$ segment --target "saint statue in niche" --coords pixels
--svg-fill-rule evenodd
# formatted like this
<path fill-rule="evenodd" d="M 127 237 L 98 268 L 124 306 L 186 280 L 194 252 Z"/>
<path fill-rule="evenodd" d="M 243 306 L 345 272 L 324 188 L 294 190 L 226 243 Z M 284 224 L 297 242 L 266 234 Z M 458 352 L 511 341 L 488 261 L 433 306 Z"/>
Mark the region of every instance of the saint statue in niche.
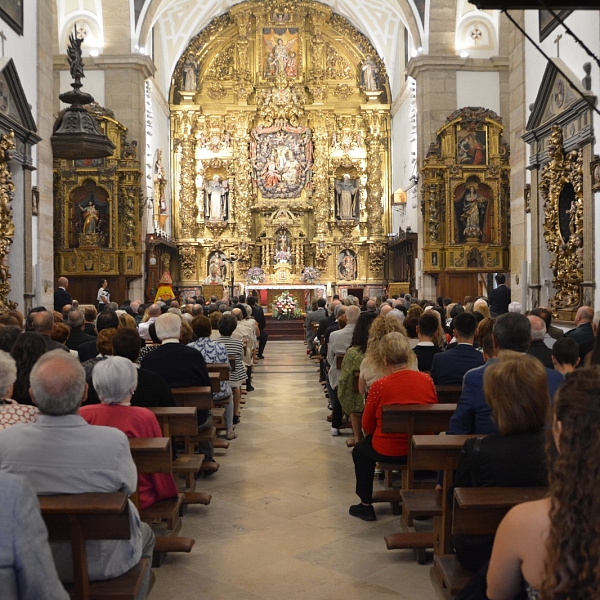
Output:
<path fill-rule="evenodd" d="M 222 180 L 218 175 L 214 175 L 212 180 L 208 181 L 206 187 L 206 208 L 205 213 L 210 221 L 217 221 L 226 220 L 227 216 L 227 203 L 229 191 L 227 178 Z"/>
<path fill-rule="evenodd" d="M 339 220 L 356 220 L 356 198 L 358 187 L 356 180 L 351 179 L 349 174 L 344 174 L 342 180 L 336 180 L 335 185 L 337 211 Z"/>
<path fill-rule="evenodd" d="M 99 213 L 92 201 L 89 201 L 87 207 L 79 206 L 80 210 L 82 213 L 83 222 L 82 225 L 82 232 L 90 234 L 96 233 L 99 219 Z"/>
<path fill-rule="evenodd" d="M 185 61 L 182 68 L 183 88 L 184 91 L 196 91 L 197 85 L 196 78 L 197 80 L 196 70 L 196 66 L 190 56 L 188 56 Z"/>
<path fill-rule="evenodd" d="M 361 69 L 361 81 L 362 85 L 366 91 L 379 91 L 379 69 L 375 60 L 372 56 L 366 56 Z"/>
<path fill-rule="evenodd" d="M 492 190 L 487 185 L 479 183 L 473 180 L 458 186 L 455 192 L 456 238 L 456 242 L 485 242 L 490 240 L 490 231 L 488 215 L 488 209 L 492 196 Z"/>
<path fill-rule="evenodd" d="M 348 281 L 355 280 L 357 276 L 356 271 L 356 257 L 353 251 L 347 249 L 340 253 L 338 260 L 338 274 L 340 279 Z"/>

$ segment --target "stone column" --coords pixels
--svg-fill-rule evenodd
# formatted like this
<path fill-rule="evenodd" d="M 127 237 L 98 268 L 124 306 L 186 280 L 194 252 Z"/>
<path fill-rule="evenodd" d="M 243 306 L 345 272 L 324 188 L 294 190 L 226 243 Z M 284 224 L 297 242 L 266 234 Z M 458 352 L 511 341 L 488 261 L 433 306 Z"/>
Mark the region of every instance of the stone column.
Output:
<path fill-rule="evenodd" d="M 508 141 L 511 150 L 510 163 L 511 167 L 510 202 L 511 243 L 510 254 L 510 265 L 512 276 L 510 286 L 513 298 L 520 298 L 521 290 L 521 283 L 517 284 L 515 275 L 521 272 L 522 260 L 529 260 L 531 265 L 530 283 L 537 286 L 540 282 L 540 248 L 543 238 L 537 231 L 538 225 L 533 226 L 536 231 L 536 242 L 531 244 L 532 256 L 527 257 L 527 242 L 528 234 L 524 202 L 524 190 L 526 182 L 526 143 L 521 139 L 525 131 L 527 116 L 525 76 L 525 48 L 526 40 L 516 28 L 512 27 L 510 31 L 509 78 L 510 97 L 511 101 L 509 137 Z M 534 186 L 537 190 L 537 181 L 532 181 L 531 212 L 532 222 L 540 220 L 537 194 L 534 195 Z M 524 11 L 510 11 L 512 15 L 520 25 L 524 27 Z"/>
<path fill-rule="evenodd" d="M 55 281 L 62 273 L 54 273 L 53 259 L 54 255 L 53 192 L 53 156 L 50 141 L 54 120 L 54 96 L 59 94 L 54 86 L 53 61 L 52 54 L 49 50 L 58 38 L 57 27 L 56 2 L 37 2 L 37 23 L 53 25 L 37 27 L 37 106 L 36 123 L 41 141 L 37 144 L 36 179 L 39 195 L 39 215 L 37 219 L 37 256 L 32 259 L 37 265 L 36 271 L 41 277 L 35 283 L 36 304 L 53 306 L 53 294 Z"/>

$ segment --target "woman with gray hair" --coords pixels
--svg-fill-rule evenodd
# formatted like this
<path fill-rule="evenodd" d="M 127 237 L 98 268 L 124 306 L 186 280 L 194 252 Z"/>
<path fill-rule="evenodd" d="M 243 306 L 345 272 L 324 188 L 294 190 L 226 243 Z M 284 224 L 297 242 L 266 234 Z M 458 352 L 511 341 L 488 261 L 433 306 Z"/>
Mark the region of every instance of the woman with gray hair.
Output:
<path fill-rule="evenodd" d="M 82 406 L 79 413 L 89 424 L 114 427 L 126 434 L 128 438 L 162 437 L 160 426 L 154 414 L 148 408 L 131 406 L 131 397 L 137 386 L 137 371 L 135 365 L 128 359 L 118 356 L 111 356 L 96 364 L 92 373 L 93 385 L 102 404 Z M 167 473 L 157 473 L 153 474 L 138 474 L 139 504 L 141 509 L 146 509 L 158 501 L 177 496 L 178 492 L 172 475 Z"/>
<path fill-rule="evenodd" d="M 39 414 L 37 407 L 28 405 L 23 405 L 11 399 L 13 392 L 13 386 L 17 377 L 17 369 L 15 360 L 6 352 L 0 350 L 0 430 L 4 429 L 14 424 L 21 423 L 33 422 L 37 421 Z"/>

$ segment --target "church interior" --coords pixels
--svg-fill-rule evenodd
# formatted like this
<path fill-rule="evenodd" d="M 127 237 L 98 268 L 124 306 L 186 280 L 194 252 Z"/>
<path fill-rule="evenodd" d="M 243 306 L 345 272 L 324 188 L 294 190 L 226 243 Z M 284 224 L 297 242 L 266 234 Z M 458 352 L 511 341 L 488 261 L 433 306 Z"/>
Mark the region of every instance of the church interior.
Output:
<path fill-rule="evenodd" d="M 96 304 L 99 283 L 106 279 L 112 300 L 154 303 L 166 281 L 180 299 L 256 292 L 266 312 L 284 289 L 304 299 L 303 309 L 320 297 L 378 298 L 399 293 L 425 299 L 489 296 L 500 273 L 523 311 L 548 306 L 557 323 L 569 330 L 581 306 L 600 309 L 600 249 L 594 234 L 600 227 L 600 141 L 595 136 L 600 129 L 600 9 L 592 2 L 453 0 L 5 0 L 0 11 L 0 313 L 51 305 L 59 277 L 68 278 L 69 292 L 83 306 Z M 335 521 L 336 508 L 350 504 L 352 469 L 347 447 L 336 438 L 324 450 L 314 428 L 311 400 L 322 402 L 322 391 L 299 343 L 297 364 L 276 341 L 279 356 L 257 367 L 255 383 L 263 396 L 246 425 L 258 441 L 244 441 L 231 471 L 207 482 L 204 489 L 225 499 L 210 526 L 194 515 L 185 533 L 204 540 L 203 554 L 171 558 L 158 571 L 154 594 L 159 598 L 198 598 L 201 568 L 230 569 L 229 578 L 210 574 L 206 597 L 292 598 L 438 598 L 428 574 L 407 555 L 399 558 L 379 546 L 397 516 L 384 510 L 376 526 Z M 298 520 L 285 524 L 275 501 L 292 488 Z M 297 403 L 278 395 L 294 376 L 307 391 Z M 269 517 L 280 534 L 294 536 L 295 550 L 261 529 Z M 346 550 L 357 539 L 372 552 L 362 561 Z M 68 111 L 79 89 L 94 100 Z M 104 147 L 90 151 L 95 130 Z M 233 547 L 232 538 L 243 530 L 242 546 Z M 335 487 L 335 501 L 322 490 Z"/>
<path fill-rule="evenodd" d="M 579 306 L 596 304 L 595 196 L 599 188 L 598 146 L 593 133 L 598 121 L 598 10 L 561 11 L 480 9 L 468 1 L 285 2 L 279 1 L 186 3 L 173 0 L 61 0 L 2 9 L 4 110 L 1 115 L 4 186 L 1 304 L 25 310 L 49 303 L 59 275 L 69 277 L 71 294 L 84 304 L 94 302 L 99 279 L 106 278 L 114 299 L 152 300 L 167 270 L 180 297 L 200 295 L 203 285 L 216 283 L 237 293 L 252 285 L 266 307 L 279 288 L 304 290 L 305 301 L 325 293 L 373 298 L 394 290 L 422 298 L 488 295 L 495 273 L 505 273 L 514 299 L 526 307 L 551 306 L 555 318 L 571 321 Z M 66 105 L 59 97 L 72 82 L 68 51 L 70 36 L 82 42 L 82 91 L 94 97 L 87 109 L 114 149 L 100 157 L 58 157 L 50 139 Z"/>

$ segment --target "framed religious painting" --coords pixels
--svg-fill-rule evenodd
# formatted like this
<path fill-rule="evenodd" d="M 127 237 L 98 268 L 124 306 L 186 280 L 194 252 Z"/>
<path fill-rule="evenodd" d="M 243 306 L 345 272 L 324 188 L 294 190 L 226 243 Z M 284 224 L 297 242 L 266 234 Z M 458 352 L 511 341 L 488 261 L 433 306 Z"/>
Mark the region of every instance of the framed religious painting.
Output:
<path fill-rule="evenodd" d="M 296 80 L 301 72 L 301 54 L 299 29 L 295 27 L 263 27 L 261 41 L 261 76 L 266 79 L 278 77 L 284 77 Z"/>
<path fill-rule="evenodd" d="M 486 130 L 457 129 L 456 140 L 456 156 L 457 164 L 467 166 L 485 166 L 487 163 L 488 155 L 487 132 Z"/>
<path fill-rule="evenodd" d="M 5 21 L 8 25 L 20 35 L 23 35 L 24 20 L 23 7 L 24 0 L 0 0 L 0 18 Z"/>

